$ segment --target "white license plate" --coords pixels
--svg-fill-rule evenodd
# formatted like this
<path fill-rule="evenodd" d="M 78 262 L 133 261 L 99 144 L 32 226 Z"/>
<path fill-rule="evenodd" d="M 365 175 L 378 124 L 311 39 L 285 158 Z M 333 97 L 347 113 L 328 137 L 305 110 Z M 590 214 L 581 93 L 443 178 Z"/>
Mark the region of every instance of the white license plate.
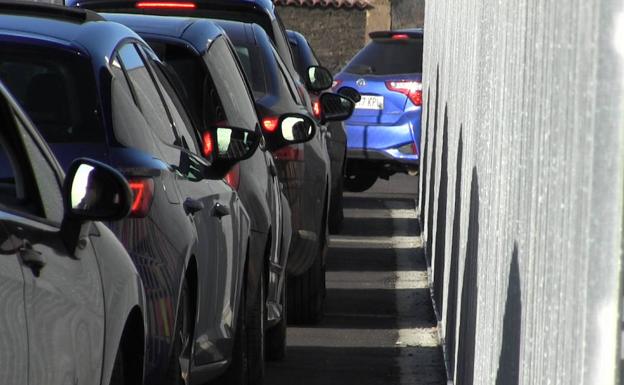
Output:
<path fill-rule="evenodd" d="M 384 97 L 382 96 L 365 95 L 361 95 L 361 100 L 356 104 L 355 108 L 362 109 L 383 110 L 384 106 Z"/>

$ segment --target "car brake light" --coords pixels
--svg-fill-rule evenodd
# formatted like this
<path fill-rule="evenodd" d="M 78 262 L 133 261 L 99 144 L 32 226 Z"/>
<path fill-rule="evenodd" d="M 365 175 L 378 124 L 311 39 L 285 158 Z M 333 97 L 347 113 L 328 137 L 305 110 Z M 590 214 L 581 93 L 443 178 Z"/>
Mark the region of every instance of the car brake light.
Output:
<path fill-rule="evenodd" d="M 154 183 L 152 179 L 129 179 L 129 185 L 133 194 L 133 202 L 131 208 L 130 216 L 140 218 L 145 217 L 148 213 L 153 199 L 154 191 Z"/>
<path fill-rule="evenodd" d="M 286 146 L 280 149 L 273 152 L 274 158 L 280 160 L 299 161 L 303 161 L 303 149 L 299 149 L 298 145 L 289 145 L 291 146 Z"/>
<path fill-rule="evenodd" d="M 202 152 L 204 156 L 208 158 L 212 155 L 214 148 L 214 142 L 212 136 L 210 132 L 207 131 L 203 133 L 203 141 Z"/>
<path fill-rule="evenodd" d="M 320 102 L 319 100 L 315 100 L 313 103 L 313 111 L 314 115 L 318 120 L 319 118 L 320 120 L 322 111 Z"/>
<path fill-rule="evenodd" d="M 196 9 L 196 4 L 191 2 L 151 2 L 137 2 L 135 5 L 136 8 L 145 9 L 149 8 L 150 9 Z"/>
<path fill-rule="evenodd" d="M 279 118 L 275 117 L 270 117 L 262 119 L 262 126 L 265 131 L 266 132 L 270 133 L 274 133 L 277 129 L 278 128 Z"/>
<path fill-rule="evenodd" d="M 333 80 L 332 84 L 332 88 L 334 89 L 339 86 L 339 85 L 343 83 L 343 81 L 338 79 L 334 79 L 336 80 Z"/>
<path fill-rule="evenodd" d="M 386 81 L 385 83 L 388 90 L 401 93 L 407 96 L 415 106 L 422 106 L 422 84 L 417 81 L 403 81 Z"/>
<path fill-rule="evenodd" d="M 239 185 L 240 181 L 240 166 L 241 165 L 237 164 L 231 168 L 229 172 L 225 175 L 224 180 L 225 182 L 235 190 L 238 190 Z"/>
<path fill-rule="evenodd" d="M 406 34 L 395 34 L 390 37 L 394 40 L 404 40 L 409 38 L 410 37 Z"/>

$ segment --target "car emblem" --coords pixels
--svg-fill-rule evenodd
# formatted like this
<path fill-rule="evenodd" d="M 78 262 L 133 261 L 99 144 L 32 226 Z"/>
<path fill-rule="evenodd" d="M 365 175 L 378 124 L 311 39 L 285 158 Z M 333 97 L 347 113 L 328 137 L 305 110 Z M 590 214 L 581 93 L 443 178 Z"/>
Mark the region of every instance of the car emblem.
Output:
<path fill-rule="evenodd" d="M 358 87 L 364 87 L 366 84 L 366 80 L 362 78 L 361 78 L 357 80 L 356 83 Z"/>

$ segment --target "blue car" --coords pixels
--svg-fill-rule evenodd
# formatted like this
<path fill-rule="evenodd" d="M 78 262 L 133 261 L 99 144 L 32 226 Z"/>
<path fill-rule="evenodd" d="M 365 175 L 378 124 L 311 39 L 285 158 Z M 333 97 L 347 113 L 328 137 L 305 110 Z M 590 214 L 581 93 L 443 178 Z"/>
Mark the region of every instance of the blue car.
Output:
<path fill-rule="evenodd" d="M 347 190 L 357 192 L 364 191 L 371 187 L 379 177 L 386 179 L 398 171 L 416 175 L 419 165 L 421 125 L 423 32 L 422 28 L 405 30 L 374 32 L 370 34 L 371 40 L 345 67 L 335 78 L 334 89 L 338 91 L 345 86 L 355 88 L 362 95 L 351 118 L 346 122 L 347 136 L 347 164 L 344 185 Z"/>

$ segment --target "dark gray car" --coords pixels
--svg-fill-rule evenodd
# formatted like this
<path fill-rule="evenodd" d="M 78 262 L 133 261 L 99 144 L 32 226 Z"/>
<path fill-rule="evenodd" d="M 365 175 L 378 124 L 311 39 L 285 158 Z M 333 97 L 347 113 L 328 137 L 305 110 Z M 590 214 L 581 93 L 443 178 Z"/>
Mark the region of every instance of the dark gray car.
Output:
<path fill-rule="evenodd" d="M 74 161 L 64 182 L 62 170 L 46 144 L 4 87 L 0 84 L 0 252 L 0 383 L 9 385 L 32 384 L 62 385 L 69 384 L 142 384 L 142 362 L 144 354 L 146 325 L 144 317 L 145 297 L 141 280 L 126 250 L 106 226 L 93 220 L 114 220 L 123 218 L 129 213 L 132 202 L 130 188 L 121 174 L 109 167 L 95 161 L 84 159 Z"/>

